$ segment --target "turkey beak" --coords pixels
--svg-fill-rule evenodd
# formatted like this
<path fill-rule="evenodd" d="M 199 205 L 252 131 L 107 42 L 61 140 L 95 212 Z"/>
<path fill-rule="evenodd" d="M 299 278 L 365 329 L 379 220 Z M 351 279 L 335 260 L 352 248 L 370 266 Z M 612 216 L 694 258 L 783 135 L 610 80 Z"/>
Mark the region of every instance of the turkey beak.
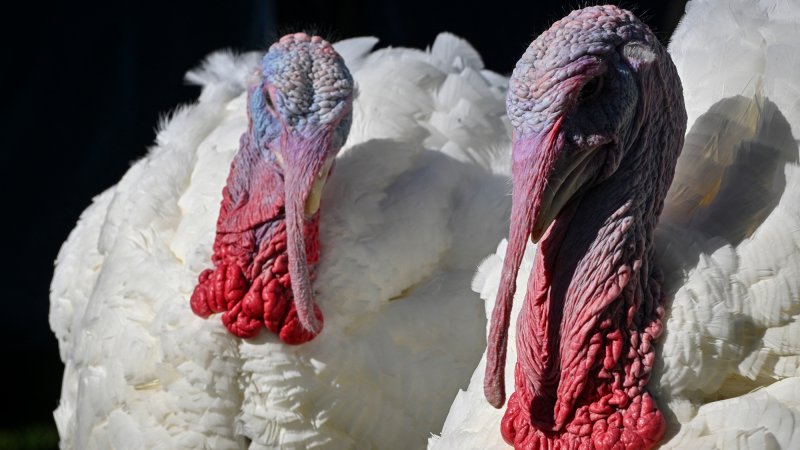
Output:
<path fill-rule="evenodd" d="M 507 337 L 513 298 L 515 293 L 517 275 L 529 236 L 535 242 L 540 239 L 565 201 L 566 193 L 559 194 L 560 189 L 554 185 L 553 174 L 558 165 L 562 147 L 560 134 L 561 118 L 537 134 L 519 136 L 515 133 L 512 151 L 512 204 L 509 237 L 497 298 L 492 315 L 487 347 L 487 362 L 484 383 L 484 392 L 488 402 L 498 409 L 505 403 L 504 371 L 507 348 Z M 567 177 L 555 183 L 561 184 Z"/>
<path fill-rule="evenodd" d="M 311 137 L 288 135 L 283 141 L 285 159 L 286 213 L 287 247 L 292 290 L 299 321 L 305 330 L 315 335 L 321 331 L 322 325 L 314 313 L 313 292 L 309 272 L 305 234 L 305 221 L 318 213 L 323 188 L 334 162 L 336 152 L 331 146 L 332 129 L 326 128 L 313 133 Z"/>
<path fill-rule="evenodd" d="M 570 200 L 587 184 L 594 173 L 589 166 L 595 149 L 586 149 L 579 151 L 573 151 L 569 154 L 556 148 L 554 149 L 542 149 L 544 153 L 549 153 L 555 157 L 554 167 L 536 169 L 532 178 L 534 184 L 525 190 L 534 208 L 532 215 L 533 221 L 530 234 L 532 242 L 538 242 Z M 548 156 L 542 153 L 541 158 L 545 158 Z"/>
<path fill-rule="evenodd" d="M 319 210 L 323 189 L 328 177 L 335 158 L 333 157 L 325 158 L 323 165 L 316 174 L 308 193 L 305 203 L 304 211 L 307 216 L 312 216 Z"/>

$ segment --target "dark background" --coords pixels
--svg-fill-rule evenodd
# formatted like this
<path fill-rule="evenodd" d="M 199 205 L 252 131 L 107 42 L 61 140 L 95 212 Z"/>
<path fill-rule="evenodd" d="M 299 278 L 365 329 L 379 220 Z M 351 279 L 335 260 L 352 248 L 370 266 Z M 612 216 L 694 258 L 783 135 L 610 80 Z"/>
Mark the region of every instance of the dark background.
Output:
<path fill-rule="evenodd" d="M 587 3 L 552 1 L 507 2 L 498 0 L 470 1 L 310 0 L 206 2 L 181 0 L 169 2 L 111 1 L 103 3 L 28 4 L 28 10 L 6 11 L 2 29 L 5 61 L 0 80 L 3 89 L 0 192 L 2 196 L 2 292 L 4 312 L 0 317 L 0 354 L 3 396 L 0 411 L 0 448 L 48 448 L 56 445 L 57 437 L 52 415 L 60 396 L 62 365 L 47 319 L 49 287 L 56 252 L 93 196 L 117 182 L 133 161 L 143 156 L 154 139 L 157 120 L 178 105 L 195 99 L 200 89 L 183 84 L 183 74 L 215 49 L 230 48 L 241 51 L 263 49 L 283 33 L 305 30 L 333 40 L 369 34 L 380 38 L 380 45 L 426 47 L 440 31 L 450 31 L 469 40 L 481 54 L 488 68 L 507 75 L 531 39 L 569 11 Z M 666 44 L 683 11 L 686 0 L 613 2 L 636 12 Z"/>

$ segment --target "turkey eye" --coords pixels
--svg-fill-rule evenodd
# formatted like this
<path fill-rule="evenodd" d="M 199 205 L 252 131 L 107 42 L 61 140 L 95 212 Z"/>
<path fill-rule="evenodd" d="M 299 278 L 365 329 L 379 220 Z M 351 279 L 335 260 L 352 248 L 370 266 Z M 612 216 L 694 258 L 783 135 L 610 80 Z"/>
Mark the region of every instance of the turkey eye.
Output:
<path fill-rule="evenodd" d="M 265 101 L 266 105 L 269 109 L 274 111 L 274 105 L 272 101 L 271 96 L 269 92 L 266 92 L 264 98 L 265 96 Z"/>
<path fill-rule="evenodd" d="M 584 84 L 580 92 L 578 97 L 578 101 L 581 102 L 591 99 L 598 95 L 602 89 L 603 85 L 603 80 L 601 76 L 593 78 Z"/>

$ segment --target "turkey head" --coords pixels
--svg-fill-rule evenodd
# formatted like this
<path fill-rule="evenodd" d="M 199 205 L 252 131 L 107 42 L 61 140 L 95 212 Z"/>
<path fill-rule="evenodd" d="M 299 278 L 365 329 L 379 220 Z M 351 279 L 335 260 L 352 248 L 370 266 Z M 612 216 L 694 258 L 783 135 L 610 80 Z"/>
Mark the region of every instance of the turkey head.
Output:
<path fill-rule="evenodd" d="M 510 80 L 507 109 L 513 128 L 512 172 L 513 186 L 509 242 L 490 330 L 485 386 L 486 399 L 497 408 L 505 401 L 503 381 L 507 333 L 517 274 L 528 237 L 539 245 L 517 329 L 518 361 L 515 370 L 515 391 L 511 397 L 501 427 L 505 440 L 519 448 L 615 448 L 642 449 L 654 447 L 664 433 L 664 419 L 646 388 L 655 357 L 654 343 L 660 334 L 663 305 L 658 272 L 653 263 L 653 234 L 682 144 L 686 118 L 679 77 L 667 53 L 648 28 L 631 13 L 613 6 L 595 6 L 572 12 L 536 39 L 518 62 Z"/>
<path fill-rule="evenodd" d="M 232 162 L 219 213 L 212 259 L 214 267 L 201 273 L 191 298 L 191 309 L 202 318 L 221 311 L 223 324 L 235 335 L 243 338 L 254 337 L 264 325 L 286 343 L 298 344 L 311 340 L 322 330 L 322 315 L 314 300 L 312 285 L 320 250 L 318 232 L 321 194 L 338 152 L 346 140 L 352 119 L 353 80 L 342 59 L 328 42 L 319 37 L 296 33 L 282 38 L 269 49 L 259 67 L 257 82 L 248 89 L 248 128 L 241 138 L 239 151 Z"/>

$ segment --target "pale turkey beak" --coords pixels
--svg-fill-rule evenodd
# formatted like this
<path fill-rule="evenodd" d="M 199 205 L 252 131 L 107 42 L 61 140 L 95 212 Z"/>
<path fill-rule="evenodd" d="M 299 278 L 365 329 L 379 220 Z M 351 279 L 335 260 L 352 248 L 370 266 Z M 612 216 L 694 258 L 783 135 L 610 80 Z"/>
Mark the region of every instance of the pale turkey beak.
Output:
<path fill-rule="evenodd" d="M 536 203 L 533 213 L 533 223 L 531 227 L 531 238 L 534 243 L 538 242 L 570 200 L 579 192 L 593 174 L 587 167 L 591 162 L 592 151 L 583 151 L 575 155 L 560 155 L 554 167 L 549 171 L 549 175 L 535 176 L 538 181 L 529 190 L 529 199 Z"/>
<path fill-rule="evenodd" d="M 307 216 L 312 216 L 319 210 L 323 189 L 328 178 L 330 170 L 336 157 L 327 157 L 322 166 L 317 173 L 311 186 L 308 191 L 307 197 L 305 203 L 304 211 Z"/>
<path fill-rule="evenodd" d="M 286 221 L 288 260 L 291 283 L 298 318 L 304 329 L 313 334 L 318 334 L 322 327 L 314 312 L 314 298 L 307 259 L 307 250 L 305 238 L 305 221 L 319 211 L 322 190 L 332 168 L 336 152 L 330 147 L 332 129 L 326 127 L 309 137 L 292 135 L 286 136 L 282 143 L 285 157 Z"/>

